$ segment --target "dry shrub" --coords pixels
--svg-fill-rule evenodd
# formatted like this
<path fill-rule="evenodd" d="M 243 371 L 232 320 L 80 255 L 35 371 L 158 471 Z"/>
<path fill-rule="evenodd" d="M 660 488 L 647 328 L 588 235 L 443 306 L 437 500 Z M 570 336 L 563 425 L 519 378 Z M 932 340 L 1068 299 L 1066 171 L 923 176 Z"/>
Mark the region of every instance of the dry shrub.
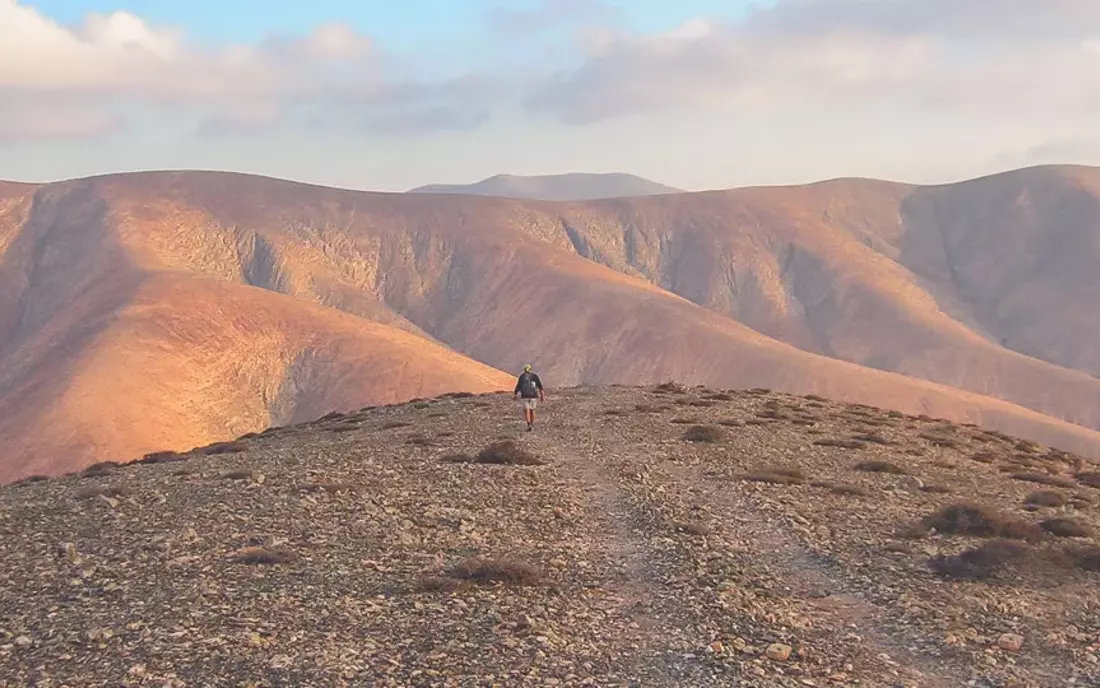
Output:
<path fill-rule="evenodd" d="M 216 455 L 220 455 L 244 452 L 248 447 L 247 443 L 243 442 L 234 441 L 230 442 L 222 442 L 213 444 L 197 450 L 197 453 L 209 456 Z"/>
<path fill-rule="evenodd" d="M 827 402 L 828 400 L 821 396 L 813 394 L 803 396 L 807 400 L 817 402 Z"/>
<path fill-rule="evenodd" d="M 619 409 L 608 409 L 603 412 L 603 415 L 608 416 L 620 416 L 625 415 L 623 411 Z"/>
<path fill-rule="evenodd" d="M 759 418 L 778 420 L 787 420 L 791 417 L 779 411 L 772 409 L 768 409 L 757 412 L 755 415 Z"/>
<path fill-rule="evenodd" d="M 854 485 L 825 482 L 812 482 L 811 486 L 827 489 L 836 494 L 844 496 L 870 497 L 870 492 L 860 487 Z"/>
<path fill-rule="evenodd" d="M 546 464 L 542 460 L 527 451 L 511 440 L 503 440 L 492 444 L 480 451 L 474 458 L 474 463 L 485 464 L 534 466 Z"/>
<path fill-rule="evenodd" d="M 1100 489 L 1100 472 L 1080 472 L 1074 475 L 1076 480 L 1080 485 Z"/>
<path fill-rule="evenodd" d="M 1019 451 L 1031 453 L 1036 453 L 1040 451 L 1041 447 L 1035 442 L 1028 440 L 1019 440 L 1014 446 L 1015 449 Z"/>
<path fill-rule="evenodd" d="M 677 530 L 691 535 L 703 537 L 712 534 L 712 529 L 704 523 L 696 522 L 675 522 L 674 525 Z"/>
<path fill-rule="evenodd" d="M 381 427 L 382 430 L 389 430 L 409 427 L 413 424 L 403 421 L 390 421 L 385 423 Z"/>
<path fill-rule="evenodd" d="M 271 565 L 291 563 L 295 558 L 293 553 L 283 549 L 253 546 L 240 549 L 230 555 L 232 561 L 239 564 L 262 565 Z"/>
<path fill-rule="evenodd" d="M 893 445 L 892 441 L 877 434 L 871 433 L 862 434 L 854 435 L 852 439 L 873 444 L 886 445 Z"/>
<path fill-rule="evenodd" d="M 113 472 L 120 464 L 114 461 L 102 461 L 90 465 L 83 469 L 82 475 L 89 477 L 102 476 Z"/>
<path fill-rule="evenodd" d="M 422 577 L 417 584 L 416 590 L 420 592 L 436 592 L 451 593 L 468 588 L 470 584 L 466 581 L 460 580 L 443 576 L 436 576 L 435 575 Z"/>
<path fill-rule="evenodd" d="M 1010 540 L 994 540 L 964 551 L 956 555 L 940 555 L 930 558 L 927 565 L 936 573 L 946 578 L 969 580 L 979 580 L 994 576 L 1008 565 L 1026 560 L 1030 553 L 1026 546 Z"/>
<path fill-rule="evenodd" d="M 457 564 L 445 573 L 445 577 L 462 581 L 468 581 L 480 584 L 499 583 L 507 585 L 521 586 L 536 585 L 542 581 L 543 576 L 539 569 L 527 563 L 513 559 L 470 558 Z"/>
<path fill-rule="evenodd" d="M 1074 487 L 1073 481 L 1065 477 L 1039 473 L 1031 472 L 1012 472 L 1009 477 L 1017 480 L 1044 485 L 1062 487 Z"/>
<path fill-rule="evenodd" d="M 236 469 L 228 471 L 221 474 L 221 478 L 229 480 L 250 480 L 254 478 L 255 474 L 253 470 L 249 469 Z"/>
<path fill-rule="evenodd" d="M 832 447 L 848 449 L 860 449 L 866 447 L 866 443 L 858 440 L 850 439 L 825 438 L 816 440 L 812 444 L 819 446 Z"/>
<path fill-rule="evenodd" d="M 350 422 L 346 422 L 335 425 L 330 428 L 332 432 L 340 433 L 351 432 L 361 429 L 361 427 L 358 423 Z"/>
<path fill-rule="evenodd" d="M 1040 522 L 1039 527 L 1057 537 L 1090 537 L 1093 531 L 1084 523 L 1078 519 L 1070 518 L 1052 518 Z"/>
<path fill-rule="evenodd" d="M 971 454 L 969 458 L 974 461 L 986 464 L 994 464 L 999 457 L 999 455 L 990 451 L 981 451 Z"/>
<path fill-rule="evenodd" d="M 756 396 L 761 396 L 770 394 L 773 392 L 767 388 L 752 388 L 745 391 L 747 392 L 745 393 Z"/>
<path fill-rule="evenodd" d="M 75 497 L 82 500 L 95 498 L 100 496 L 109 497 L 121 497 L 131 495 L 131 490 L 125 486 L 119 485 L 97 485 L 83 488 L 79 490 L 75 493 Z"/>
<path fill-rule="evenodd" d="M 431 407 L 431 402 L 422 401 L 422 402 L 413 403 L 411 408 L 418 410 L 423 410 L 427 409 Z"/>
<path fill-rule="evenodd" d="M 440 395 L 440 399 L 464 399 L 471 398 L 475 396 L 472 392 L 451 392 Z"/>
<path fill-rule="evenodd" d="M 1025 500 L 1026 505 L 1038 507 L 1060 507 L 1065 505 L 1067 501 L 1064 495 L 1058 492 L 1046 490 L 1032 492 L 1028 495 Z"/>
<path fill-rule="evenodd" d="M 725 419 L 717 421 L 718 425 L 726 427 L 739 427 L 743 425 L 741 421 L 734 419 Z"/>
<path fill-rule="evenodd" d="M 424 448 L 432 446 L 432 439 L 422 435 L 416 435 L 408 438 L 406 441 L 407 445 L 415 446 Z"/>
<path fill-rule="evenodd" d="M 958 443 L 955 439 L 941 435 L 922 433 L 919 436 L 935 446 L 949 448 L 958 448 Z"/>
<path fill-rule="evenodd" d="M 474 457 L 468 454 L 462 453 L 454 453 L 446 455 L 441 458 L 441 461 L 447 463 L 474 463 L 475 461 Z"/>
<path fill-rule="evenodd" d="M 921 537 L 934 530 L 939 533 L 989 538 L 996 538 L 1020 540 L 1039 540 L 1044 532 L 1035 524 L 1022 519 L 1001 513 L 991 508 L 967 502 L 960 502 L 947 506 L 928 516 L 907 530 L 909 537 Z"/>
<path fill-rule="evenodd" d="M 687 404 L 692 407 L 703 408 L 713 407 L 717 405 L 717 402 L 709 400 L 704 399 L 700 400 L 692 400 Z"/>
<path fill-rule="evenodd" d="M 434 419 L 438 419 L 447 417 L 447 414 L 444 412 L 432 412 L 434 413 L 427 414 L 425 418 Z"/>
<path fill-rule="evenodd" d="M 681 385 L 674 382 L 666 382 L 657 385 L 654 390 L 655 393 L 664 394 L 686 394 L 686 389 Z"/>
<path fill-rule="evenodd" d="M 858 471 L 884 473 L 898 475 L 907 475 L 908 473 L 905 469 L 890 462 L 882 460 L 870 460 L 855 464 L 854 469 Z"/>
<path fill-rule="evenodd" d="M 893 419 L 901 419 L 905 418 L 905 414 L 901 412 L 895 410 L 891 410 L 886 413 L 886 417 Z"/>
<path fill-rule="evenodd" d="M 184 460 L 184 456 L 174 451 L 160 451 L 147 454 L 135 462 L 142 464 L 157 464 L 177 462 Z"/>
<path fill-rule="evenodd" d="M 715 443 L 719 442 L 723 439 L 724 435 L 723 431 L 718 427 L 705 425 L 695 425 L 685 431 L 682 437 L 683 440 L 695 443 Z"/>
<path fill-rule="evenodd" d="M 715 401 L 725 402 L 729 402 L 734 400 L 734 396 L 728 393 L 722 392 L 710 394 L 705 398 Z"/>
<path fill-rule="evenodd" d="M 787 467 L 769 467 L 757 472 L 745 475 L 741 478 L 746 481 L 783 485 L 800 485 L 805 484 L 810 480 L 800 469 Z"/>
<path fill-rule="evenodd" d="M 1089 544 L 1087 545 L 1075 546 L 1065 549 L 1065 556 L 1078 568 L 1089 571 L 1100 572 L 1100 547 L 1095 544 Z"/>

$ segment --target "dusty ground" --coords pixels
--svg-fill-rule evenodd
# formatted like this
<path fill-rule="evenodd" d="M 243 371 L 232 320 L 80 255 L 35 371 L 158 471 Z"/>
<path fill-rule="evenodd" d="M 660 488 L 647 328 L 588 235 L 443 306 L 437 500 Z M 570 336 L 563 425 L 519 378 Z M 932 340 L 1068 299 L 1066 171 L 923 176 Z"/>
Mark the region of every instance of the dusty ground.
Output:
<path fill-rule="evenodd" d="M 812 399 L 766 393 L 614 389 L 561 391 L 541 407 L 538 430 L 522 434 L 519 407 L 505 395 L 445 399 L 375 409 L 270 433 L 164 463 L 122 466 L 0 489 L 0 686 L 1057 686 L 1100 686 L 1100 557 L 1095 550 L 1097 470 L 1072 457 L 981 430 Z M 940 508 L 968 501 L 994 509 L 989 527 L 1016 540 L 960 535 L 913 527 Z M 489 465 L 448 460 L 455 453 L 474 454 L 499 439 L 512 439 L 545 465 Z M 929 561 L 993 541 L 982 559 Z M 481 558 L 501 580 L 469 580 Z M 1043 490 L 1043 501 L 1065 505 L 1024 508 L 1028 495 Z M 1057 537 L 1030 524 L 1041 523 L 1075 537 Z"/>

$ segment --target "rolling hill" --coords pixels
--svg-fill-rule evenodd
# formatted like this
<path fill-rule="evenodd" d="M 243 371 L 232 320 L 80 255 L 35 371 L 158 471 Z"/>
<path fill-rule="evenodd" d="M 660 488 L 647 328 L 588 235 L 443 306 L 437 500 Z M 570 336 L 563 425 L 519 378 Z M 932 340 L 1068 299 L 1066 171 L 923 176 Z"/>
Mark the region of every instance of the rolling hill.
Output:
<path fill-rule="evenodd" d="M 190 447 L 340 410 L 454 391 L 506 390 L 521 364 L 532 361 L 552 388 L 613 383 L 649 384 L 672 379 L 724 388 L 767 387 L 986 425 L 1090 456 L 1100 455 L 1100 382 L 1087 373 L 1004 348 L 973 318 L 964 318 L 920 271 L 935 263 L 892 259 L 893 248 L 941 227 L 916 222 L 900 213 L 932 190 L 856 179 L 790 189 L 756 189 L 561 203 L 447 194 L 385 194 L 347 191 L 231 173 L 162 172 L 104 176 L 41 186 L 5 185 L 0 195 L 0 440 L 6 447 L 0 480 L 71 470 L 104 459 L 125 460 L 149 451 Z"/>
<path fill-rule="evenodd" d="M 477 195 L 534 200 L 582 200 L 657 195 L 682 192 L 681 190 L 651 181 L 634 175 L 619 173 L 567 173 L 569 174 L 527 176 L 503 174 L 494 176 L 472 184 L 462 185 L 436 184 L 411 189 L 408 193 L 439 193 Z"/>

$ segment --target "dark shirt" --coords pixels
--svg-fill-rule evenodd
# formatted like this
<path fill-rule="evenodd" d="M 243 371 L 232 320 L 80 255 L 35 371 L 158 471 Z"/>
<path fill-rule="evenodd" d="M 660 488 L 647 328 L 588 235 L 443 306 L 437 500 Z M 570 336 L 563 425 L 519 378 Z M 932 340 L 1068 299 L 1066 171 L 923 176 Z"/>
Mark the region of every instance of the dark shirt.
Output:
<path fill-rule="evenodd" d="M 524 398 L 536 398 L 539 392 L 543 390 L 543 385 L 538 375 L 533 372 L 525 372 L 519 376 L 515 387 L 514 394 L 519 394 Z"/>

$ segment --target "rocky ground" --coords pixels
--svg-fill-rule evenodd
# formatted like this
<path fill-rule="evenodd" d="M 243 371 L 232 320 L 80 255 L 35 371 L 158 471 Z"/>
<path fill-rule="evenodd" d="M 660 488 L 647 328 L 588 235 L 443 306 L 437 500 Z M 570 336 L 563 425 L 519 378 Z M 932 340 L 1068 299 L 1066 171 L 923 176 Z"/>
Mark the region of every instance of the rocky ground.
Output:
<path fill-rule="evenodd" d="M 442 398 L 336 416 L 178 455 L 152 455 L 143 464 L 95 466 L 82 474 L 0 487 L 0 686 L 236 686 L 1100 686 L 1100 551 L 1096 544 L 1100 470 L 1072 456 L 975 427 L 763 391 L 719 392 L 671 387 L 562 390 L 541 407 L 537 431 L 523 434 L 520 408 L 506 395 Z"/>

